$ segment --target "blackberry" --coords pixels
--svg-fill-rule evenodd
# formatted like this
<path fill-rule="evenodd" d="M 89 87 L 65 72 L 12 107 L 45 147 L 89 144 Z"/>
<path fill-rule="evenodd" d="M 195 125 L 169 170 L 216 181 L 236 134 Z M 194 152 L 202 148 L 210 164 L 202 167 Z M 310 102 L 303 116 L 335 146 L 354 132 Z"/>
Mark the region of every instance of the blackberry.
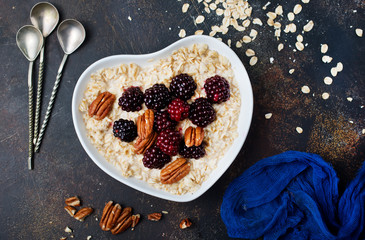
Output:
<path fill-rule="evenodd" d="M 207 96 L 208 99 L 213 103 L 219 103 L 227 101 L 230 97 L 230 86 L 227 80 L 219 75 L 214 75 L 216 76 L 207 79 L 204 85 L 204 88 L 206 92 Z"/>
<path fill-rule="evenodd" d="M 166 154 L 171 155 L 169 156 L 174 156 L 178 154 L 179 146 L 182 139 L 182 138 L 179 132 L 171 129 L 167 129 L 163 131 L 158 135 L 156 145 Z"/>
<path fill-rule="evenodd" d="M 147 108 L 155 110 L 160 110 L 164 108 L 169 104 L 171 100 L 171 96 L 169 91 L 167 87 L 163 84 L 154 84 L 154 85 L 146 90 L 144 100 L 147 107 Z"/>
<path fill-rule="evenodd" d="M 198 98 L 191 104 L 189 114 L 189 119 L 196 125 L 201 127 L 205 127 L 209 124 L 213 122 L 215 120 L 216 114 L 214 109 L 211 103 L 205 98 Z"/>
<path fill-rule="evenodd" d="M 145 167 L 150 168 L 156 168 L 161 169 L 167 163 L 171 161 L 171 157 L 168 155 L 162 152 L 157 146 L 153 146 L 153 147 L 147 149 L 144 154 L 142 161 Z"/>
<path fill-rule="evenodd" d="M 193 79 L 192 77 L 187 74 L 181 74 L 172 78 L 172 80 L 170 86 L 170 90 L 171 94 L 177 98 L 178 98 L 185 101 L 189 100 L 194 94 L 195 90 L 197 89 L 197 85 Z"/>
<path fill-rule="evenodd" d="M 119 97 L 118 103 L 122 108 L 122 110 L 129 112 L 134 111 L 138 111 L 142 109 L 142 105 L 144 101 L 144 97 L 143 93 L 139 87 L 130 87 L 125 90 L 120 98 Z"/>
<path fill-rule="evenodd" d="M 171 128 L 175 128 L 177 124 L 177 122 L 173 120 L 170 119 L 169 114 L 167 111 L 160 111 L 162 112 L 157 112 L 155 113 L 154 124 L 154 130 L 158 132 L 160 132 L 165 129 Z"/>
<path fill-rule="evenodd" d="M 121 119 L 118 120 L 114 122 L 113 126 L 113 130 L 114 136 L 121 139 L 122 141 L 129 142 L 133 141 L 137 136 L 137 128 L 133 121 L 127 120 L 121 118 Z"/>
<path fill-rule="evenodd" d="M 205 154 L 206 153 L 204 148 L 205 144 L 204 141 L 201 145 L 197 146 L 187 147 L 183 142 L 180 146 L 179 150 L 179 154 L 185 158 L 191 158 L 198 159 L 204 156 Z"/>
<path fill-rule="evenodd" d="M 189 111 L 190 105 L 182 100 L 178 98 L 176 98 L 169 104 L 168 108 L 168 112 L 170 115 L 170 117 L 172 120 L 179 121 L 183 120 L 187 118 L 189 114 Z"/>

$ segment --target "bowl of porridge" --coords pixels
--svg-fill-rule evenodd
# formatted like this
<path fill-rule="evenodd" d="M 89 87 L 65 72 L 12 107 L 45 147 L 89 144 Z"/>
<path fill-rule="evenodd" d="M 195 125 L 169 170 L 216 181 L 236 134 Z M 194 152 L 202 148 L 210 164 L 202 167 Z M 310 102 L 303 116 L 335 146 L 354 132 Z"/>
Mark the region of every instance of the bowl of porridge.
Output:
<path fill-rule="evenodd" d="M 72 102 L 72 114 L 74 126 L 78 137 L 84 149 L 97 166 L 113 178 L 135 189 L 159 198 L 180 202 L 191 201 L 202 195 L 221 177 L 235 159 L 242 147 L 248 133 L 251 122 L 253 109 L 253 92 L 248 75 L 238 56 L 225 44 L 214 38 L 206 36 L 191 36 L 180 40 L 155 53 L 140 55 L 117 55 L 104 58 L 94 63 L 86 69 L 80 77 L 75 87 Z"/>

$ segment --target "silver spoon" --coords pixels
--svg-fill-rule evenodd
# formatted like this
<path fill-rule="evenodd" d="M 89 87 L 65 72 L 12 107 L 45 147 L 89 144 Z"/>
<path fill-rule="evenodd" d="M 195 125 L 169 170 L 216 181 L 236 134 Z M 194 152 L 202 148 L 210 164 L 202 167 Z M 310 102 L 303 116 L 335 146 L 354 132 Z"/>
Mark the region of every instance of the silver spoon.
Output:
<path fill-rule="evenodd" d="M 33 168 L 32 157 L 33 159 L 33 140 L 32 142 L 33 136 L 33 87 L 32 80 L 33 62 L 37 57 L 43 45 L 43 37 L 41 32 L 35 26 L 26 25 L 19 29 L 16 35 L 16 41 L 19 48 L 26 58 L 30 61 L 29 65 L 28 74 L 29 101 L 29 147 L 28 164 L 28 168 L 31 169 Z"/>
<path fill-rule="evenodd" d="M 30 13 L 30 17 L 32 24 L 40 30 L 43 35 L 44 39 L 49 36 L 59 22 L 59 14 L 57 9 L 51 3 L 45 2 L 40 2 L 33 6 Z M 39 122 L 40 116 L 41 98 L 43 81 L 44 56 L 44 48 L 45 42 L 40 53 L 40 59 L 38 77 L 37 93 L 36 102 L 35 118 L 34 125 L 34 134 L 33 143 L 36 144 L 38 133 Z"/>
<path fill-rule="evenodd" d="M 65 54 L 59 67 L 56 79 L 48 106 L 46 114 L 39 134 L 35 148 L 35 152 L 39 152 L 39 147 L 42 141 L 43 136 L 48 123 L 49 119 L 57 92 L 60 82 L 63 68 L 68 56 L 72 53 L 82 44 L 84 40 L 86 35 L 85 30 L 82 24 L 76 20 L 68 19 L 60 23 L 57 30 L 57 36 L 61 46 Z"/>

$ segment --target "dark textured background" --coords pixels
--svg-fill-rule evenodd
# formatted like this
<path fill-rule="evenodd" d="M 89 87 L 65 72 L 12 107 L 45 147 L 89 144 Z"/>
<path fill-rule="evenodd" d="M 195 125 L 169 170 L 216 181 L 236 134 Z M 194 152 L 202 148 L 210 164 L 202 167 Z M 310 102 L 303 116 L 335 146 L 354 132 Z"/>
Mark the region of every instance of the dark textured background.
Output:
<path fill-rule="evenodd" d="M 75 239 L 85 239 L 89 234 L 95 239 L 228 239 L 225 227 L 220 217 L 219 209 L 224 191 L 231 181 L 249 167 L 262 158 L 288 150 L 297 150 L 317 153 L 333 165 L 339 176 L 341 193 L 355 175 L 365 157 L 365 135 L 361 133 L 365 126 L 365 109 L 360 107 L 365 105 L 365 57 L 364 38 L 356 37 L 354 27 L 365 28 L 364 1 L 357 0 L 313 1 L 303 5 L 303 9 L 294 21 L 299 27 L 306 20 L 312 19 L 316 25 L 312 31 L 304 35 L 304 42 L 309 44 L 303 52 L 294 52 L 288 48 L 288 44 L 294 45 L 296 34 L 284 35 L 279 42 L 287 41 L 283 51 L 277 52 L 277 42 L 273 36 L 273 29 L 265 24 L 261 27 L 254 26 L 261 33 L 255 41 L 238 49 L 232 47 L 247 68 L 253 86 L 255 105 L 252 125 L 245 145 L 233 164 L 216 184 L 197 200 L 187 203 L 176 203 L 158 199 L 134 190 L 114 180 L 98 168 L 89 158 L 79 143 L 73 127 L 71 113 L 71 100 L 74 87 L 78 78 L 85 69 L 96 60 L 114 54 L 137 54 L 154 52 L 178 40 L 179 26 L 192 35 L 197 29 L 192 20 L 204 9 L 197 1 L 190 2 L 189 12 L 184 14 L 180 11 L 184 1 L 83 1 L 61 0 L 53 3 L 60 12 L 60 19 L 75 18 L 84 24 L 87 34 L 85 43 L 68 59 L 50 122 L 39 154 L 35 156 L 35 170 L 27 171 L 28 133 L 28 110 L 27 73 L 28 63 L 15 44 L 15 34 L 22 25 L 30 24 L 29 11 L 36 1 L 12 1 L 0 0 L 0 72 L 1 76 L 0 99 L 0 162 L 0 239 L 57 239 L 67 235 L 63 230 L 67 225 L 74 230 Z M 144 217 L 134 232 L 128 231 L 116 237 L 101 231 L 95 218 L 100 216 L 104 203 L 109 200 L 120 202 L 124 206 L 131 206 Z M 63 54 L 54 31 L 46 40 L 46 66 L 42 113 L 44 113 Z M 80 195 L 84 204 L 95 208 L 94 214 L 83 223 L 73 220 L 63 209 L 65 196 Z M 344 69 L 334 80 L 331 86 L 323 84 L 323 77 L 328 76 L 330 67 L 340 61 L 344 64 Z M 331 65 L 321 62 L 320 43 L 328 43 L 329 53 L 334 59 Z M 163 210 L 170 212 L 158 223 L 145 220 L 146 214 Z M 250 1 L 256 16 L 267 22 L 262 7 L 267 1 Z M 260 61 L 251 68 L 244 53 L 248 47 L 254 49 Z M 184 232 L 178 229 L 179 220 L 189 216 L 195 225 Z M 200 27 L 208 33 L 211 26 L 219 20 L 211 15 Z M 234 42 L 244 35 L 235 31 L 231 31 L 222 37 L 225 43 L 230 37 Z M 285 14 L 301 1 L 279 1 L 284 7 Z M 302 85 L 308 85 L 312 92 L 306 95 L 301 92 Z M 330 97 L 327 101 L 321 98 L 322 92 L 330 92 Z M 271 120 L 265 120 L 264 113 L 273 112 Z M 305 131 L 299 135 L 294 129 L 300 125 Z M 276 6 L 276 1 L 271 1 L 268 11 Z M 291 68 L 296 70 L 291 76 L 287 71 Z M 275 59 L 273 64 L 268 63 L 271 56 Z M 353 97 L 353 102 L 346 101 L 346 97 Z M 38 69 L 34 68 L 34 80 Z M 126 19 L 130 14 L 132 21 Z"/>

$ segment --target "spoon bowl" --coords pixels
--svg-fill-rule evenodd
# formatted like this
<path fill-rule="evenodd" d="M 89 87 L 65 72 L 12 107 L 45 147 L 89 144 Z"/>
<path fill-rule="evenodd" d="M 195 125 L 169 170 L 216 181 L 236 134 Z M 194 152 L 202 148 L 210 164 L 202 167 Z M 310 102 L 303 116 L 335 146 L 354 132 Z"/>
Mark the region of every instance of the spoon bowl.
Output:
<path fill-rule="evenodd" d="M 26 25 L 21 28 L 18 31 L 16 35 L 16 41 L 19 48 L 24 55 L 28 60 L 32 62 L 35 60 L 39 53 L 43 45 L 43 37 L 41 32 L 35 27 L 30 25 Z"/>
<path fill-rule="evenodd" d="M 33 6 L 30 13 L 30 17 L 32 24 L 36 27 L 42 32 L 44 38 L 45 37 L 46 37 L 53 31 L 57 24 L 59 20 L 59 15 L 58 11 L 55 7 L 55 6 L 50 3 L 46 2 L 40 2 Z"/>
<path fill-rule="evenodd" d="M 64 53 L 68 55 L 72 53 L 82 44 L 84 40 L 86 35 L 85 30 L 82 24 L 76 20 L 72 19 L 68 19 L 61 22 L 57 30 L 57 36 Z"/>

